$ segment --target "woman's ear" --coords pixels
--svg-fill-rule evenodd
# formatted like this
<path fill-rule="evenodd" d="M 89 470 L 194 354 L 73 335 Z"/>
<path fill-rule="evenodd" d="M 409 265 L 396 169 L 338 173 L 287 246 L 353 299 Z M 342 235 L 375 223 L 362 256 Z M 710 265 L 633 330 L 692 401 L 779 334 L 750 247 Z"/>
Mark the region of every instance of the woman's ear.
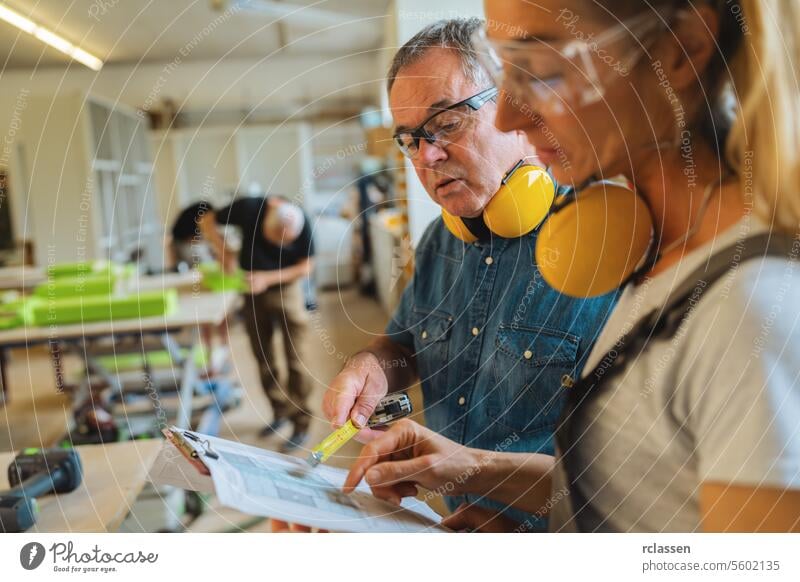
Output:
<path fill-rule="evenodd" d="M 663 55 L 660 60 L 667 78 L 675 90 L 683 90 L 691 87 L 704 78 L 704 73 L 717 50 L 717 42 L 719 27 L 719 15 L 709 4 L 700 4 L 680 11 L 676 16 L 669 30 L 664 33 L 664 49 L 656 54 Z"/>

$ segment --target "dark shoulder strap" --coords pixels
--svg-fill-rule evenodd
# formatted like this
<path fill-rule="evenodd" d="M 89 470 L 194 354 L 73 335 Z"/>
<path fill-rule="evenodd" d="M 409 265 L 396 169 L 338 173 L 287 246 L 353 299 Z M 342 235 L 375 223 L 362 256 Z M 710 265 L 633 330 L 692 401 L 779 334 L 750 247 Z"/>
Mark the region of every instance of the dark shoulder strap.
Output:
<path fill-rule="evenodd" d="M 800 252 L 800 238 L 795 239 L 785 236 L 764 234 L 745 239 L 711 256 L 709 260 L 684 280 L 669 296 L 663 308 L 651 312 L 609 350 L 592 372 L 584 377 L 569 390 L 562 416 L 555 434 L 563 469 L 571 490 L 571 503 L 575 509 L 585 506 L 588 501 L 578 482 L 585 467 L 584 461 L 576 453 L 581 436 L 577 432 L 578 425 L 574 422 L 576 413 L 584 403 L 601 392 L 610 380 L 626 368 L 627 360 L 642 352 L 651 338 L 672 336 L 708 288 L 726 274 L 748 260 L 762 256 L 786 257 L 796 261 Z"/>
<path fill-rule="evenodd" d="M 593 370 L 572 387 L 569 400 L 575 405 L 623 370 L 628 359 L 641 353 L 652 338 L 671 337 L 703 295 L 714 283 L 746 261 L 759 257 L 771 256 L 797 260 L 800 249 L 800 238 L 796 239 L 789 236 L 773 233 L 766 233 L 741 240 L 712 255 L 709 260 L 694 271 L 669 295 L 663 307 L 650 312 L 643 318 L 606 353 Z"/>

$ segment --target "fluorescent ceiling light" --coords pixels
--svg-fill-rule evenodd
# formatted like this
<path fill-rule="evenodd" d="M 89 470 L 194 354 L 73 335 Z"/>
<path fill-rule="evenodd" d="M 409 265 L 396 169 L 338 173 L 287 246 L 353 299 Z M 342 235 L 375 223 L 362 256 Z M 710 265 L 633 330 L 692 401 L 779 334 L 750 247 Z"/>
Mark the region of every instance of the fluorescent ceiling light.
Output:
<path fill-rule="evenodd" d="M 82 63 L 93 70 L 98 71 L 102 68 L 103 64 L 102 60 L 87 52 L 75 46 L 71 56 L 76 60 Z"/>
<path fill-rule="evenodd" d="M 63 53 L 70 55 L 74 48 L 72 44 L 66 40 L 52 32 L 42 27 L 38 27 L 33 35 L 43 42 L 49 45 Z"/>
<path fill-rule="evenodd" d="M 35 23 L 0 4 L 0 19 L 5 21 L 30 34 L 33 34 L 37 27 Z"/>
<path fill-rule="evenodd" d="M 95 56 L 74 45 L 65 39 L 46 28 L 26 18 L 2 4 L 0 4 L 0 19 L 9 23 L 23 31 L 32 35 L 41 41 L 79 62 L 98 72 L 103 66 L 103 61 Z"/>

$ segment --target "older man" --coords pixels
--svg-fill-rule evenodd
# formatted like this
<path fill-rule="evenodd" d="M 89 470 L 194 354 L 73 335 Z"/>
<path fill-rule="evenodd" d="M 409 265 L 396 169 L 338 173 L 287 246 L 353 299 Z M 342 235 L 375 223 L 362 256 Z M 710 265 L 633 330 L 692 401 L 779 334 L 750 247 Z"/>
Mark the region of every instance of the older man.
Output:
<path fill-rule="evenodd" d="M 306 443 L 310 418 L 307 405 L 310 383 L 301 355 L 308 333 L 310 318 L 306 310 L 301 282 L 310 275 L 314 251 L 311 229 L 303 210 L 280 196 L 237 198 L 227 207 L 205 213 L 199 222 L 203 235 L 211 244 L 216 256 L 229 272 L 236 264 L 236 253 L 225 248 L 224 240 L 217 231 L 216 224 L 232 225 L 241 229 L 242 245 L 238 255 L 238 264 L 247 274 L 248 286 L 243 313 L 253 354 L 258 362 L 262 387 L 272 406 L 274 418 L 261 432 L 262 436 L 270 436 L 289 422 L 293 424 L 293 434 L 281 447 L 288 452 Z M 278 383 L 277 370 L 279 357 L 285 358 L 289 373 L 287 385 Z M 273 337 L 281 334 L 283 350 L 279 355 L 273 346 Z"/>
<path fill-rule="evenodd" d="M 508 240 L 485 231 L 474 244 L 465 244 L 446 229 L 441 218 L 428 227 L 416 251 L 415 273 L 383 337 L 376 338 L 365 350 L 356 354 L 331 384 L 325 396 L 324 411 L 335 426 L 351 418 L 361 427 L 379 398 L 389 391 L 401 390 L 419 379 L 423 389 L 426 423 L 430 428 L 464 445 L 491 450 L 553 453 L 552 433 L 561 409 L 562 395 L 577 376 L 614 302 L 613 296 L 581 301 L 558 294 L 543 281 L 534 260 L 536 232 Z M 388 87 L 397 141 L 411 161 L 428 194 L 440 207 L 480 229 L 479 217 L 499 188 L 506 173 L 533 153 L 522 134 L 498 132 L 493 123 L 497 97 L 488 76 L 475 59 L 470 37 L 482 24 L 477 18 L 441 21 L 425 28 L 398 51 L 389 72 Z M 446 499 L 451 509 L 463 501 L 482 501 L 458 496 Z M 530 523 L 532 517 L 509 509 L 509 517 Z M 363 440 L 374 435 L 364 430 Z"/>

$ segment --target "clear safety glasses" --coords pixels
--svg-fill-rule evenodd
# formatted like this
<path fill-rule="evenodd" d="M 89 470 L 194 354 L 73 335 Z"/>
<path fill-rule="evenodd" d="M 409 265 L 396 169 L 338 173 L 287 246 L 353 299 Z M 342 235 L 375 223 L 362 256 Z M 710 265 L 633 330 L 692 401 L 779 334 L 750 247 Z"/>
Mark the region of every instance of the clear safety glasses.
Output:
<path fill-rule="evenodd" d="M 412 159 L 416 157 L 419 151 L 420 140 L 424 139 L 429 143 L 444 147 L 457 140 L 474 122 L 474 114 L 488 102 L 496 98 L 498 91 L 495 87 L 490 87 L 466 99 L 437 111 L 431 115 L 416 128 L 400 131 L 393 136 L 396 144 L 405 156 Z"/>
<path fill-rule="evenodd" d="M 572 107 L 589 105 L 601 100 L 609 83 L 629 75 L 632 68 L 647 50 L 636 41 L 637 37 L 658 28 L 666 27 L 666 21 L 658 14 L 650 12 L 620 23 L 598 35 L 585 35 L 580 31 L 572 31 L 576 38 L 554 43 L 539 41 L 496 40 L 488 38 L 483 28 L 473 34 L 473 41 L 478 58 L 489 73 L 497 86 L 536 109 L 559 113 Z M 611 52 L 608 48 L 625 40 L 634 46 L 626 52 Z"/>

